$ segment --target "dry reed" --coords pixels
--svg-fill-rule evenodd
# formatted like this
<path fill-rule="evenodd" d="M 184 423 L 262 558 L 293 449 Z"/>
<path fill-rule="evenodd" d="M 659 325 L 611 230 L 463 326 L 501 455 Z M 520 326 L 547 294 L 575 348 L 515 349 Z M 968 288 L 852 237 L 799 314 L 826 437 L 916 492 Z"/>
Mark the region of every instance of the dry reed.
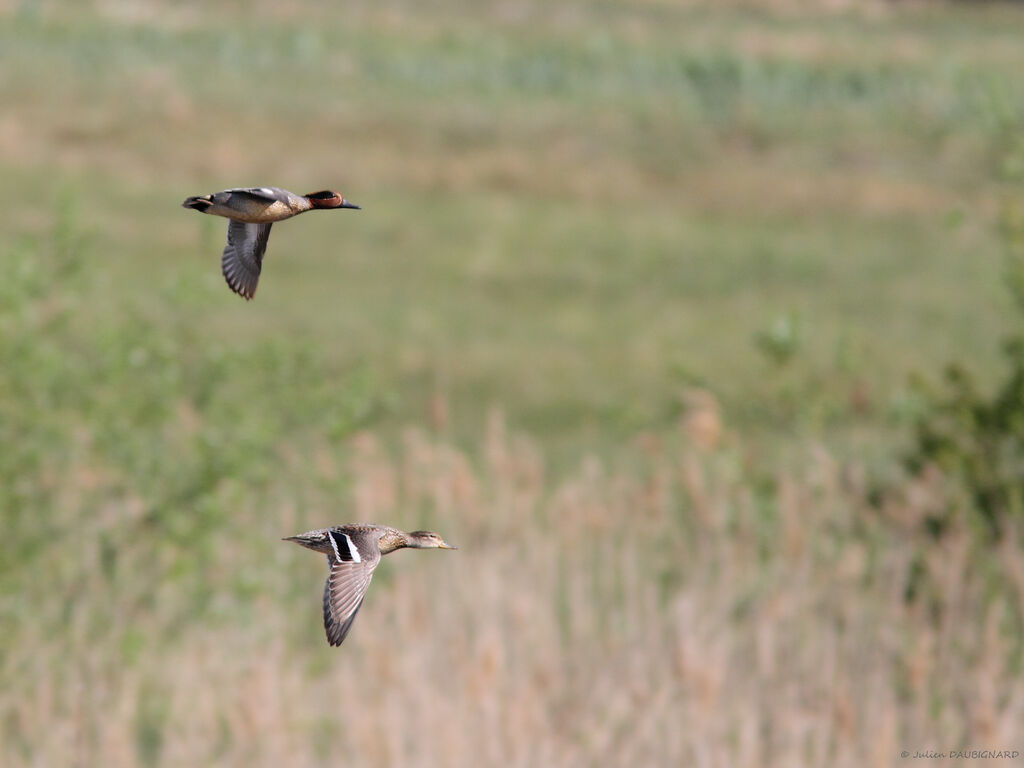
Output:
<path fill-rule="evenodd" d="M 802 469 L 774 477 L 774 493 L 760 491 L 712 417 L 690 418 L 677 439 L 639 438 L 615 467 L 588 458 L 571 476 L 553 482 L 534 443 L 507 434 L 500 416 L 492 417 L 478 455 L 468 455 L 422 431 L 410 430 L 394 451 L 366 432 L 353 439 L 343 462 L 323 448 L 312 462 L 319 476 L 351 473 L 351 496 L 339 509 L 325 492 L 310 491 L 300 510 L 284 486 L 272 488 L 263 506 L 239 505 L 205 574 L 210 599 L 197 621 L 174 581 L 174 552 L 145 537 L 137 499 L 104 499 L 102 482 L 90 494 L 70 493 L 63 514 L 77 525 L 52 552 L 53 583 L 5 643 L 0 710 L 0 763 L 14 766 L 228 765 L 503 766 L 891 766 L 904 750 L 1019 749 L 1024 697 L 1019 671 L 1024 562 L 1018 546 L 981 553 L 960 528 L 934 544 L 909 523 L 929 494 L 909 493 L 880 512 L 866 504 L 857 472 L 844 471 L 822 450 L 811 450 Z M 309 527 L 366 519 L 414 528 L 426 522 L 461 547 L 457 553 L 399 553 L 384 561 L 351 637 L 340 650 L 326 648 L 318 616 L 323 563 L 286 544 L 252 544 Z M 117 570 L 131 579 L 104 578 L 104 541 L 123 529 Z"/>

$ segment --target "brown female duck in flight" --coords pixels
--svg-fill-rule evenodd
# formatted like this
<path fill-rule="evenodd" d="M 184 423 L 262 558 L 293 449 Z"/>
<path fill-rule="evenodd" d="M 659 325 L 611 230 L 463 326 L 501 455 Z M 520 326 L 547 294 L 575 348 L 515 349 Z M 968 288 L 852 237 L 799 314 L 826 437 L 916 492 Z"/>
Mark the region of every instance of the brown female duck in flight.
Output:
<path fill-rule="evenodd" d="M 208 195 L 187 197 L 182 207 L 228 218 L 227 243 L 222 255 L 222 271 L 230 288 L 248 300 L 254 297 L 272 224 L 313 209 L 359 209 L 358 205 L 348 202 L 337 192 L 326 190 L 301 196 L 280 188 L 262 187 L 230 189 Z"/>
<path fill-rule="evenodd" d="M 329 645 L 336 646 L 343 642 L 360 607 L 374 571 L 383 555 L 404 547 L 455 549 L 435 533 L 427 531 L 406 532 L 386 526 L 367 524 L 346 524 L 328 528 L 315 530 L 285 539 L 326 554 L 330 572 L 325 585 L 323 597 L 323 618 Z"/>

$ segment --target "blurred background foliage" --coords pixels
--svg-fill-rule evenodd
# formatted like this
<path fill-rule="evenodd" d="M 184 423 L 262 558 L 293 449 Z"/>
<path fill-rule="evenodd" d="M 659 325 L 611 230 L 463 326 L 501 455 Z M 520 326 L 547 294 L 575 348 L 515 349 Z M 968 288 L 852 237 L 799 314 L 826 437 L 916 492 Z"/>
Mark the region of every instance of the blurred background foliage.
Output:
<path fill-rule="evenodd" d="M 1020 8 L 1002 4 L 541 2 L 182 3 L 0 2 L 0 268 L 0 762 L 7 764 L 328 764 L 342 743 L 366 765 L 424 764 L 420 745 L 385 738 L 393 729 L 446 736 L 437 764 L 889 765 L 902 747 L 1003 744 L 1024 718 L 1020 525 L 1024 468 L 1024 90 Z M 321 563 L 278 542 L 298 530 L 358 519 L 437 530 L 461 547 L 452 559 L 386 562 L 347 646 L 328 650 L 318 625 Z M 218 274 L 223 222 L 177 208 L 185 195 L 266 183 L 299 191 L 336 187 L 364 210 L 313 216 L 275 228 L 256 301 L 233 297 Z M 357 709 L 343 700 L 348 675 L 379 681 Z"/>
<path fill-rule="evenodd" d="M 971 497 L 967 509 L 976 511 L 983 528 L 993 537 L 1001 537 L 1009 523 L 1019 526 L 1024 518 L 1024 142 L 1016 135 L 1001 168 L 1005 178 L 1013 184 L 1002 203 L 997 227 L 1006 251 L 1006 282 L 1016 306 L 1016 313 L 1007 313 L 1007 330 L 1002 340 L 1006 371 L 995 389 L 978 385 L 976 367 L 963 360 L 950 363 L 944 373 L 944 386 L 940 391 L 919 376 L 914 382 L 924 404 L 916 422 L 914 447 L 905 460 L 909 470 L 918 473 L 933 465 L 960 481 Z M 958 505 L 952 504 L 940 517 L 929 519 L 929 525 L 938 533 L 945 529 L 949 516 Z"/>

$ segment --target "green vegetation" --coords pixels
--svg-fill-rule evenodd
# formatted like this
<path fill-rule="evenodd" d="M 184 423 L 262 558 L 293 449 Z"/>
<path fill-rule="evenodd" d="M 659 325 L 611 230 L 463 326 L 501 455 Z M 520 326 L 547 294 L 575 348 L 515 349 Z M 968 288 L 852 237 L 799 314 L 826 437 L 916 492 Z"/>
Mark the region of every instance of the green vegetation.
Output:
<path fill-rule="evenodd" d="M 0 523 L 0 763 L 15 765 L 327 765 L 348 754 L 356 765 L 492 765 L 891 765 L 901 749 L 1012 746 L 1024 716 L 1020 532 L 1020 347 L 1007 376 L 1001 342 L 1019 332 L 1023 91 L 1019 8 L 873 6 L 861 12 L 649 2 L 352 2 L 344 5 L 23 2 L 0 13 L 0 211 Z M 322 566 L 278 539 L 315 526 L 358 519 L 435 529 L 461 547 L 451 558 L 389 558 L 345 647 L 328 649 L 318 622 Z M 251 184 L 340 189 L 364 211 L 314 215 L 275 227 L 255 302 L 231 295 L 218 272 L 224 224 L 177 207 L 186 195 Z M 965 370 L 962 389 L 934 395 L 909 384 L 912 373 L 930 381 L 951 361 Z M 374 676 L 361 701 L 350 701 L 353 675 Z M 978 519 L 1004 534 L 976 536 Z"/>
<path fill-rule="evenodd" d="M 17 228 L 39 231 L 58 186 L 71 190 L 97 239 L 85 305 L 92 321 L 136 302 L 158 324 L 182 310 L 212 338 L 310 339 L 321 358 L 341 365 L 366 364 L 395 395 L 392 425 L 421 419 L 433 394 L 449 398 L 457 437 L 468 440 L 491 405 L 499 404 L 516 424 L 563 446 L 565 459 L 662 423 L 677 406 L 678 366 L 699 375 L 724 402 L 731 421 L 756 428 L 775 404 L 749 383 L 771 374 L 751 340 L 780 315 L 798 315 L 806 322 L 799 368 L 816 372 L 815 388 L 850 391 L 866 381 L 873 427 L 883 426 L 908 374 L 971 348 L 984 369 L 994 369 L 1007 297 L 1000 284 L 1002 258 L 987 217 L 996 199 L 997 145 L 1021 114 L 1024 86 L 1010 75 L 1021 63 L 1015 36 L 999 14 L 932 13 L 881 20 L 811 17 L 798 21 L 648 5 L 569 12 L 562 21 L 529 4 L 504 21 L 498 8 L 455 14 L 400 7 L 389 12 L 366 4 L 340 18 L 315 8 L 269 21 L 223 8 L 123 18 L 88 12 L 7 16 L 0 36 L 0 65 L 33 76 L 6 79 L 3 96 L 18 109 L 7 117 L 4 207 Z M 363 213 L 275 230 L 265 283 L 251 308 L 224 302 L 215 266 L 221 227 L 171 207 L 186 194 L 264 179 L 292 187 L 336 185 L 366 208 Z M 820 438 L 864 422 L 832 407 Z M 845 348 L 862 370 L 842 375 L 835 363 Z"/>
<path fill-rule="evenodd" d="M 961 509 L 976 510 L 988 533 L 997 538 L 1004 534 L 1008 525 L 1019 526 L 1024 518 L 1024 320 L 1020 313 L 1024 313 L 1024 195 L 1019 188 L 1004 201 L 1000 227 L 1007 251 L 1007 282 L 1019 311 L 1014 332 L 1005 338 L 1003 344 L 1009 371 L 1004 381 L 991 393 L 979 388 L 972 371 L 962 363 L 951 363 L 945 373 L 946 389 L 940 394 L 919 379 L 917 388 L 925 404 L 917 421 L 915 447 L 906 460 L 911 472 L 920 473 L 934 466 L 961 482 L 970 496 L 969 504 L 954 498 L 940 516 L 930 518 L 929 524 L 937 534 L 943 531 L 950 515 Z M 1024 188 L 1024 167 L 1020 163 L 1024 146 L 1019 139 L 1003 165 L 1009 177 Z"/>

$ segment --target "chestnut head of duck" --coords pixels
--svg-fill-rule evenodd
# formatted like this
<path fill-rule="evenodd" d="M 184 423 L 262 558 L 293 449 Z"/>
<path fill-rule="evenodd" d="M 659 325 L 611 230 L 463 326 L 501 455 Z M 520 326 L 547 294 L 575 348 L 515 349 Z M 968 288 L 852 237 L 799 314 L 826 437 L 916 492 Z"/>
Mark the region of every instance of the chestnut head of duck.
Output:
<path fill-rule="evenodd" d="M 313 208 L 322 209 L 338 209 L 343 208 L 361 210 L 360 206 L 346 200 L 340 193 L 330 190 L 324 190 L 311 193 L 304 196 Z"/>

